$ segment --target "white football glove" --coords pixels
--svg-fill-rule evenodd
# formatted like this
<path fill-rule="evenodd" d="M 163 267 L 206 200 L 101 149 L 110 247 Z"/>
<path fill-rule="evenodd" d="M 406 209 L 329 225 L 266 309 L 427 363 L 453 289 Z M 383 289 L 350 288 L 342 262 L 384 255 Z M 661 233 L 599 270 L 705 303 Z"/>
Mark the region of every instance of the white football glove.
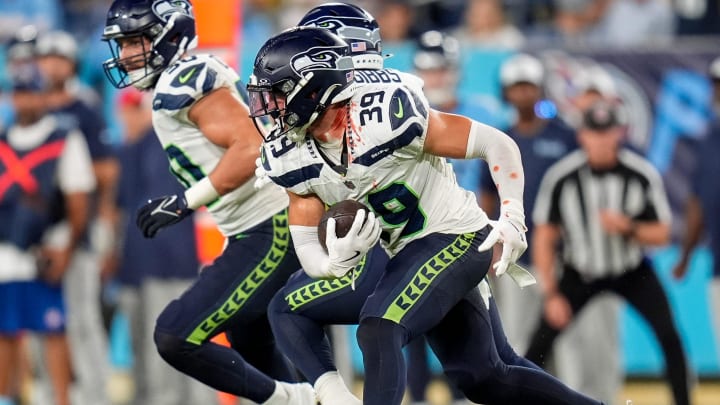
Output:
<path fill-rule="evenodd" d="M 273 183 L 262 165 L 262 161 L 261 157 L 257 157 L 255 161 L 256 168 L 255 171 L 255 176 L 256 178 L 254 184 L 254 189 L 259 189 L 263 188 L 267 184 Z"/>
<path fill-rule="evenodd" d="M 336 225 L 334 218 L 329 218 L 327 222 L 326 243 L 329 259 L 328 271 L 335 277 L 342 277 L 354 268 L 371 248 L 378 242 L 381 232 L 381 227 L 379 221 L 372 212 L 366 213 L 366 210 L 359 209 L 355 217 L 352 225 L 346 236 L 338 238 L 335 231 Z"/>
<path fill-rule="evenodd" d="M 501 206 L 500 213 L 500 218 L 496 221 L 490 221 L 493 228 L 485 240 L 478 248 L 479 252 L 491 249 L 498 241 L 503 243 L 501 259 L 493 265 L 497 276 L 501 276 L 511 267 L 520 267 L 515 264 L 517 260 L 527 248 L 527 242 L 525 236 L 527 229 L 524 222 L 524 218 L 523 205 L 519 200 L 509 199 Z"/>

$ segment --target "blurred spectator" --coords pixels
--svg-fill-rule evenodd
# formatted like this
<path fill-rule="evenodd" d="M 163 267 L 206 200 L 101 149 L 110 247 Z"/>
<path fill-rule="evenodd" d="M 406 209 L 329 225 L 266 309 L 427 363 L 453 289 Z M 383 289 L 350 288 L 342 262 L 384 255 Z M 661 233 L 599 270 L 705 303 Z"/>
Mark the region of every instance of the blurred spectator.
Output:
<path fill-rule="evenodd" d="M 583 66 L 572 78 L 574 90 L 574 96 L 571 101 L 573 107 L 565 112 L 563 117 L 568 124 L 574 128 L 578 128 L 582 125 L 583 113 L 595 102 L 603 100 L 611 102 L 617 101 L 618 96 L 616 87 L 613 79 L 607 71 L 598 65 Z"/>
<path fill-rule="evenodd" d="M 148 196 L 157 193 L 180 193 L 183 189 L 167 169 L 167 158 L 152 128 L 150 99 L 134 88 L 129 88 L 121 91 L 117 104 L 118 114 L 123 124 L 125 139 L 120 153 L 121 173 L 118 191 L 119 204 L 124 215 L 121 227 L 122 240 L 119 244 L 119 269 L 116 277 L 121 286 L 119 308 L 129 318 L 134 355 L 133 373 L 136 389 L 136 397 L 133 404 L 174 405 L 215 404 L 216 400 L 212 389 L 175 370 L 160 357 L 153 342 L 153 333 L 155 321 L 165 306 L 173 299 L 183 293 L 196 278 L 199 266 L 193 221 L 183 221 L 177 224 L 174 232 L 162 232 L 152 239 L 144 238 L 135 223 L 135 212 L 138 206 L 147 200 Z"/>
<path fill-rule="evenodd" d="M 467 8 L 467 1 L 463 0 L 421 0 L 415 2 L 416 6 L 414 7 L 415 15 L 413 27 L 413 31 L 420 35 L 425 32 L 432 30 L 448 32 L 455 29 L 461 24 L 465 9 Z"/>
<path fill-rule="evenodd" d="M 45 344 L 45 364 L 51 380 L 56 405 L 69 405 L 69 387 L 71 380 L 70 357 L 65 334 L 65 313 L 62 294 L 61 283 L 72 256 L 85 231 L 88 218 L 89 193 L 95 185 L 89 154 L 84 138 L 76 131 L 61 126 L 46 110 L 45 82 L 35 66 L 27 64 L 12 73 L 12 100 L 15 112 L 14 123 L 7 131 L 0 134 L 0 224 L 0 284 L 0 360 L 0 405 L 12 404 L 8 394 L 8 380 L 14 369 L 11 359 L 17 359 L 21 331 L 28 330 L 41 333 Z M 53 226 L 66 219 L 67 227 Z"/>
<path fill-rule="evenodd" d="M 709 69 L 709 76 L 712 81 L 713 90 L 712 109 L 713 118 L 706 137 L 698 142 L 695 158 L 697 165 L 691 178 L 692 182 L 691 194 L 687 201 L 685 212 L 686 229 L 679 260 L 673 270 L 674 277 L 680 279 L 684 277 L 688 269 L 691 254 L 700 241 L 704 233 L 709 239 L 709 249 L 713 259 L 712 279 L 709 285 L 709 293 L 716 343 L 720 349 L 720 188 L 712 184 L 714 179 L 720 178 L 720 160 L 717 156 L 720 152 L 720 58 L 716 58 L 712 62 Z"/>
<path fill-rule="evenodd" d="M 84 45 L 82 41 L 91 42 L 97 40 L 97 36 L 92 36 L 93 31 L 98 23 L 105 20 L 106 13 L 109 7 L 110 0 L 61 0 L 63 4 L 64 19 L 62 27 L 58 27 L 66 30 L 81 41 L 81 46 Z"/>
<path fill-rule="evenodd" d="M 678 35 L 703 35 L 720 34 L 720 2 L 712 0 L 704 0 L 700 1 L 692 0 L 682 0 L 673 2 L 677 17 L 677 31 Z"/>
<path fill-rule="evenodd" d="M 455 37 L 436 31 L 428 31 L 420 36 L 417 42 L 417 51 L 414 55 L 413 62 L 413 70 L 424 82 L 423 91 L 432 107 L 441 111 L 454 113 L 469 117 L 485 124 L 497 127 L 505 127 L 504 112 L 499 111 L 500 107 L 493 103 L 483 102 L 480 97 L 461 97 L 459 93 L 460 87 L 460 71 L 462 64 L 460 43 Z M 481 163 L 479 159 L 461 160 L 451 160 L 459 185 L 479 196 L 480 192 L 480 175 Z"/>
<path fill-rule="evenodd" d="M 386 0 L 376 5 L 377 9 L 369 10 L 375 16 L 378 23 L 381 28 L 381 35 L 384 45 L 403 42 L 409 40 L 410 32 L 414 19 L 414 14 L 409 0 Z"/>
<path fill-rule="evenodd" d="M 35 55 L 35 43 L 37 36 L 37 28 L 33 25 L 27 25 L 20 28 L 10 39 L 6 48 L 6 63 L 0 65 L 0 83 L 3 89 L 11 87 L 9 83 L 5 83 L 6 79 L 10 77 L 16 70 L 28 64 L 33 64 Z M 0 99 L 0 130 L 9 127 L 12 123 L 14 116 L 12 109 L 12 104 L 7 93 L 3 93 Z"/>
<path fill-rule="evenodd" d="M 550 102 L 543 99 L 544 68 L 538 59 L 528 54 L 517 54 L 503 63 L 500 72 L 500 79 L 504 99 L 514 108 L 516 115 L 515 123 L 505 132 L 516 141 L 523 158 L 525 177 L 524 205 L 527 213 L 531 213 L 542 177 L 547 169 L 558 160 L 577 148 L 575 132 L 541 106 Z M 535 326 L 535 314 L 528 312 L 533 308 L 539 308 L 540 296 L 536 288 L 521 289 L 508 277 L 493 279 L 495 296 L 508 340 L 519 352 L 524 352 L 528 346 L 530 334 Z M 481 187 L 481 206 L 490 216 L 497 215 L 499 202 L 496 188 L 486 163 L 482 164 Z M 530 262 L 531 252 L 530 247 L 518 261 L 526 269 L 532 269 Z M 533 235 L 533 225 L 531 221 L 527 221 L 528 230 L 526 235 L 530 245 Z"/>
<path fill-rule="evenodd" d="M 610 4 L 600 23 L 599 32 L 599 38 L 604 44 L 619 47 L 637 46 L 651 44 L 668 44 L 675 36 L 675 17 L 670 0 L 614 0 Z"/>
<path fill-rule="evenodd" d="M 376 2 L 373 7 L 368 8 L 369 12 L 374 15 L 380 27 L 380 31 L 383 42 L 382 54 L 393 55 L 393 57 L 387 59 L 385 63 L 385 67 L 390 67 L 404 71 L 408 71 L 412 69 L 412 60 L 415 50 L 414 44 L 411 40 L 411 31 L 414 20 L 414 11 L 410 4 L 410 0 L 388 0 L 380 2 Z"/>
<path fill-rule="evenodd" d="M 555 6 L 554 15 L 549 24 L 539 25 L 528 31 L 528 42 L 548 46 L 577 45 L 586 44 L 594 41 L 597 34 L 597 24 L 604 14 L 607 5 L 610 0 L 555 0 Z"/>
<path fill-rule="evenodd" d="M 556 338 L 591 299 L 604 291 L 610 291 L 622 297 L 638 311 L 650 325 L 665 354 L 666 370 L 676 405 L 689 405 L 688 374 L 685 356 L 666 295 L 649 261 L 643 253 L 643 247 L 664 245 L 669 242 L 671 213 L 660 175 L 647 160 L 621 146 L 623 132 L 616 107 L 606 102 L 598 102 L 587 110 L 577 136 L 582 149 L 564 158 L 550 168 L 543 178 L 533 212 L 534 231 L 532 257 L 544 296 L 544 315 L 532 338 L 526 357 L 540 366 L 544 363 Z M 556 249 L 560 244 L 563 252 L 562 275 L 559 281 L 555 277 Z"/>
<path fill-rule="evenodd" d="M 607 353 L 620 353 L 618 329 L 618 316 L 620 300 L 615 295 L 604 293 L 595 298 L 575 319 L 572 325 L 559 337 L 554 350 L 554 365 L 559 378 L 573 388 L 590 396 L 611 401 L 622 386 L 624 378 L 620 356 L 608 356 Z M 601 101 L 615 103 L 617 99 L 617 91 L 612 77 L 600 65 L 592 65 L 581 68 L 573 78 L 573 84 L 576 90 L 575 95 L 571 100 L 573 108 L 565 112 L 564 119 L 574 128 L 578 129 L 582 127 L 583 113 L 594 104 Z M 586 350 L 592 346 L 595 350 Z"/>
<path fill-rule="evenodd" d="M 109 363 L 107 357 L 108 345 L 101 314 L 101 261 L 106 263 L 113 243 L 112 224 L 115 220 L 114 192 L 119 168 L 110 148 L 106 143 L 106 130 L 104 120 L 97 109 L 81 98 L 79 82 L 76 76 L 78 47 L 73 37 L 65 31 L 52 31 L 38 36 L 36 47 L 37 63 L 49 87 L 46 97 L 47 106 L 58 122 L 69 128 L 77 128 L 85 138 L 91 155 L 97 187 L 90 210 L 91 216 L 90 233 L 84 236 L 83 242 L 75 253 L 64 282 L 65 301 L 67 306 L 67 330 L 79 393 L 84 403 L 101 405 L 110 403 L 105 388 L 109 377 Z M 97 95 L 85 88 L 85 98 L 97 103 Z"/>
<path fill-rule="evenodd" d="M 503 0 L 506 17 L 508 22 L 518 27 L 524 32 L 530 27 L 546 23 L 550 18 L 553 12 L 555 0 L 535 0 L 531 1 L 523 0 Z"/>
<path fill-rule="evenodd" d="M 523 46 L 525 40 L 523 35 L 517 28 L 506 21 L 500 0 L 471 0 L 467 8 L 464 19 L 464 25 L 458 30 L 456 34 L 458 38 L 463 44 L 485 48 L 502 49 L 517 49 Z"/>

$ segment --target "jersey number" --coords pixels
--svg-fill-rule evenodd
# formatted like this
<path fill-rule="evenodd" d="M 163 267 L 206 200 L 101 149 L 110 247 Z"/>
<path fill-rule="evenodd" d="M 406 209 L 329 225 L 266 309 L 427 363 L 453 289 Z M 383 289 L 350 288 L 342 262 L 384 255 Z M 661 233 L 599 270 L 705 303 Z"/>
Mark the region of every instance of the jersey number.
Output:
<path fill-rule="evenodd" d="M 416 193 L 405 183 L 393 183 L 387 187 L 369 194 L 368 197 L 368 202 L 371 207 L 382 219 L 385 223 L 393 227 L 403 227 L 400 237 L 402 238 L 411 236 L 421 231 L 425 228 L 426 220 L 426 215 L 419 206 L 419 199 Z"/>
<path fill-rule="evenodd" d="M 193 183 L 201 180 L 205 175 L 200 167 L 194 164 L 181 149 L 174 145 L 170 145 L 165 149 L 170 161 L 170 170 L 186 188 L 189 188 Z M 190 179 L 194 180 L 191 183 Z"/>
<path fill-rule="evenodd" d="M 382 109 L 380 105 L 377 105 L 371 108 L 370 107 L 377 103 L 382 103 L 384 98 L 385 93 L 381 91 L 382 92 L 375 92 L 364 94 L 361 98 L 360 105 L 363 109 L 359 112 L 360 124 L 365 125 L 367 120 L 375 121 L 379 123 L 383 122 Z M 376 114 L 377 118 L 373 118 Z"/>

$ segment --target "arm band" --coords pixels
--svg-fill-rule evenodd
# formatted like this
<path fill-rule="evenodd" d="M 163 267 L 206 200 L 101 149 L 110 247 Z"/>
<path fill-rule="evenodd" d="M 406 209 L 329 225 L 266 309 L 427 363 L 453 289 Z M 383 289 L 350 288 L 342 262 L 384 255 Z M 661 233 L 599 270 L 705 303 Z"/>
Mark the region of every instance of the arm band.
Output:
<path fill-rule="evenodd" d="M 206 176 L 185 191 L 184 195 L 186 199 L 189 208 L 194 210 L 200 207 L 210 203 L 220 197 L 219 194 L 208 177 Z"/>
<path fill-rule="evenodd" d="M 333 277 L 329 270 L 329 257 L 320 244 L 318 238 L 317 227 L 307 226 L 290 225 L 290 230 L 296 254 L 305 273 L 314 278 L 324 278 Z"/>
<path fill-rule="evenodd" d="M 502 203 L 509 199 L 523 201 L 524 173 L 519 149 L 516 144 L 508 135 L 497 129 L 473 120 L 469 131 L 466 153 L 466 158 L 481 158 L 487 161 L 493 180 L 497 187 L 498 194 Z"/>

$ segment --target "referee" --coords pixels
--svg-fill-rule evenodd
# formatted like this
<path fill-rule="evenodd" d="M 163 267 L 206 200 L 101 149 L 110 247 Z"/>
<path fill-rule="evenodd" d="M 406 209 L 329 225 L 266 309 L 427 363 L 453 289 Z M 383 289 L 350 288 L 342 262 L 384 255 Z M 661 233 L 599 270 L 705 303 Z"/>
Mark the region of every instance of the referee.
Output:
<path fill-rule="evenodd" d="M 605 290 L 620 295 L 639 312 L 650 325 L 661 345 L 666 361 L 666 368 L 676 405 L 689 405 L 686 361 L 667 298 L 648 260 L 643 253 L 643 246 L 656 246 L 668 243 L 670 235 L 670 211 L 661 178 L 651 164 L 639 155 L 621 147 L 623 130 L 619 122 L 616 108 L 611 104 L 600 102 L 591 106 L 584 115 L 578 138 L 581 149 L 567 156 L 551 167 L 543 178 L 533 213 L 535 228 L 532 259 L 540 279 L 544 298 L 544 315 L 540 325 L 534 332 L 526 357 L 537 364 L 542 364 L 555 339 L 589 300 Z M 558 282 L 553 271 L 556 267 L 556 249 L 562 245 L 562 276 Z"/>

